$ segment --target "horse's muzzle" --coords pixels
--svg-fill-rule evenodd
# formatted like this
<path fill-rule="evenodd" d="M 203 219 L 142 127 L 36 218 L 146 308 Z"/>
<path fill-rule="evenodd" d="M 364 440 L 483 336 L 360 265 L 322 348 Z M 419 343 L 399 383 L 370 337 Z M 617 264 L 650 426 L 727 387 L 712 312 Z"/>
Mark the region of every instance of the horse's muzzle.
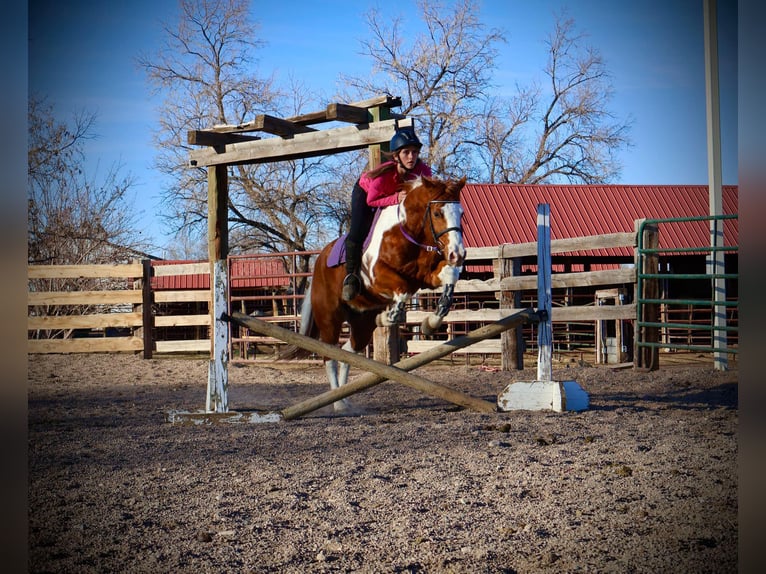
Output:
<path fill-rule="evenodd" d="M 446 259 L 449 264 L 454 267 L 459 267 L 463 265 L 466 255 L 466 251 L 462 243 L 455 249 L 450 246 L 447 255 Z"/>

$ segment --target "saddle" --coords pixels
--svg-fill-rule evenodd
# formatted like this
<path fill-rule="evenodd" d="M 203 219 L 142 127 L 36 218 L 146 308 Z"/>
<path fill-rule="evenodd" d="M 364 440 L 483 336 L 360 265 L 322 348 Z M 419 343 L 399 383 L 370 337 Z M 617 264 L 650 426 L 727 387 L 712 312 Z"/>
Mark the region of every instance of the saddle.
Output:
<path fill-rule="evenodd" d="M 328 267 L 336 267 L 345 264 L 346 260 L 346 252 L 345 243 L 348 233 L 344 233 L 336 240 L 328 255 L 327 262 Z M 372 222 L 363 242 L 362 253 L 366 250 L 371 240 L 372 234 L 375 227 L 381 211 L 381 208 L 376 208 Z"/>

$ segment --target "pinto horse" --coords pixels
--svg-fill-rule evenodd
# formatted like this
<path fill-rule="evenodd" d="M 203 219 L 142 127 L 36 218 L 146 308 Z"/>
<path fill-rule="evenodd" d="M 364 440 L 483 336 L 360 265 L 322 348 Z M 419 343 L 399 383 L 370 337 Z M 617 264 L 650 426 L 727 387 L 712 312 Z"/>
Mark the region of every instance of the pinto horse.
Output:
<path fill-rule="evenodd" d="M 451 307 L 454 289 L 463 265 L 466 252 L 462 238 L 460 193 L 466 182 L 465 177 L 457 181 L 445 181 L 421 176 L 400 186 L 406 193 L 405 199 L 399 204 L 381 209 L 372 230 L 369 242 L 363 253 L 360 273 L 363 286 L 358 296 L 346 303 L 341 297 L 342 285 L 346 272 L 344 264 L 329 266 L 328 259 L 339 238 L 324 247 L 316 261 L 312 279 L 302 306 L 301 333 L 332 345 L 338 344 L 343 324 L 348 323 L 350 336 L 343 349 L 359 353 L 370 343 L 376 326 L 390 326 L 403 323 L 406 316 L 405 305 L 418 289 L 444 287 L 435 312 L 424 319 L 420 329 L 428 336 L 437 330 Z M 331 388 L 337 388 L 348 381 L 349 364 L 327 359 L 325 365 Z M 344 410 L 350 405 L 344 399 L 335 403 L 335 410 Z"/>

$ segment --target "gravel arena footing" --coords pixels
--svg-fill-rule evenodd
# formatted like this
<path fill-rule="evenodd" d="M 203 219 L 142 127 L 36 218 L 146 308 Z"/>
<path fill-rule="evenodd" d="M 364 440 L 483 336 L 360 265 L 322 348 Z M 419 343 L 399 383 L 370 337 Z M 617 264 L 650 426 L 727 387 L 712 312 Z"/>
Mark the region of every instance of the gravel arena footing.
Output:
<path fill-rule="evenodd" d="M 342 417 L 329 406 L 295 420 L 259 423 L 178 424 L 169 422 L 169 412 L 204 410 L 208 360 L 196 358 L 143 359 L 135 355 L 31 355 L 28 360 L 28 435 L 29 571 L 37 573 L 304 573 L 309 572 L 506 573 L 553 572 L 732 573 L 738 570 L 738 383 L 736 363 L 729 371 L 715 371 L 710 360 L 666 365 L 652 372 L 587 365 L 576 361 L 554 363 L 554 380 L 575 380 L 589 394 L 590 408 L 580 412 L 522 411 L 474 413 L 390 381 L 352 397 L 354 413 Z M 230 365 L 229 407 L 234 411 L 272 413 L 328 390 L 322 365 L 269 364 Z M 509 382 L 535 380 L 535 370 L 503 371 L 493 366 L 443 362 L 414 371 L 420 376 L 493 402 Z"/>

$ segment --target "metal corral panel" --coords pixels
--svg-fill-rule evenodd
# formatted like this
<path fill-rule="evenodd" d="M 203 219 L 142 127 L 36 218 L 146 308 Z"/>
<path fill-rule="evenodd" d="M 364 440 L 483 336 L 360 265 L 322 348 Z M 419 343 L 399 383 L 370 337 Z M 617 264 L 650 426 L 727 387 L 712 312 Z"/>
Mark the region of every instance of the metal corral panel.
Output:
<path fill-rule="evenodd" d="M 469 247 L 483 247 L 511 243 L 536 242 L 536 213 L 538 203 L 548 203 L 551 207 L 551 239 L 560 239 L 634 231 L 636 219 L 659 219 L 704 216 L 709 215 L 709 194 L 707 185 L 551 185 L 467 184 L 461 195 L 465 213 L 463 221 L 465 245 Z M 692 247 L 710 245 L 708 221 L 682 223 L 663 226 L 660 235 L 660 247 Z M 723 186 L 723 208 L 725 214 L 738 214 L 738 186 Z M 725 244 L 729 246 L 738 245 L 738 220 L 725 220 Z M 632 255 L 632 249 L 624 248 L 588 252 L 592 255 Z"/>

